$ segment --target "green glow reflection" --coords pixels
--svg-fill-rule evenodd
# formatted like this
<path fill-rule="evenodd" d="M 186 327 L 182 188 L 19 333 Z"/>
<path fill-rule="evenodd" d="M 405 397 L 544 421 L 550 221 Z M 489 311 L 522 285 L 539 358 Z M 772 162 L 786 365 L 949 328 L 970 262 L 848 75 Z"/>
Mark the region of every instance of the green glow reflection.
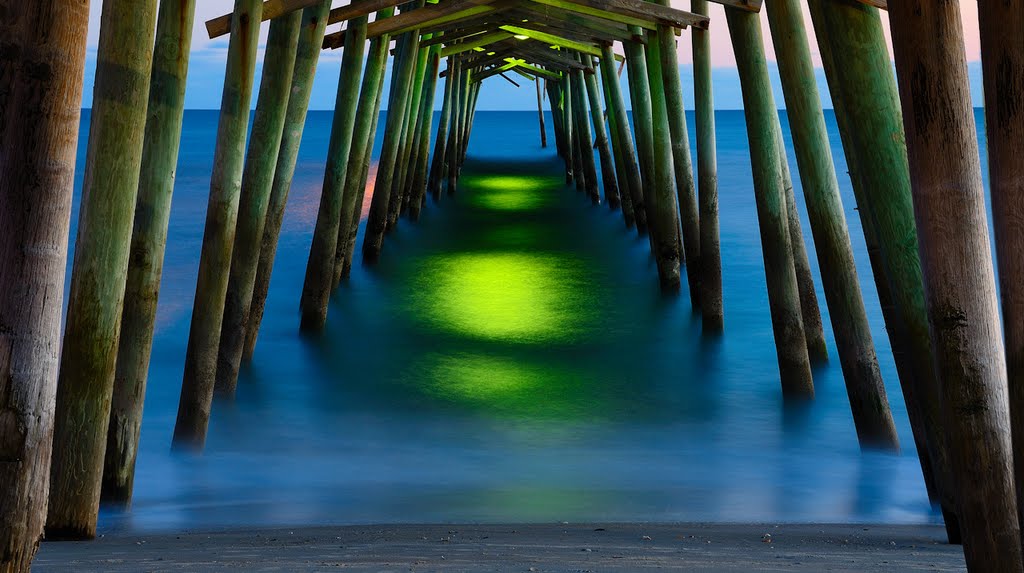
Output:
<path fill-rule="evenodd" d="M 597 314 L 590 294 L 583 265 L 571 256 L 506 251 L 500 252 L 462 253 L 428 258 L 418 274 L 418 296 L 413 297 L 417 315 L 426 319 L 432 326 L 457 334 L 495 341 L 529 343 L 576 341 L 592 328 Z"/>
<path fill-rule="evenodd" d="M 527 363 L 497 356 L 470 354 L 448 355 L 437 354 L 426 357 L 426 393 L 438 399 L 474 409 L 486 410 L 490 414 L 496 414 L 509 417 L 574 419 L 596 417 L 599 413 L 600 401 L 595 399 L 583 372 L 554 365 L 531 362 Z"/>
<path fill-rule="evenodd" d="M 558 188 L 553 179 L 549 177 L 510 175 L 490 175 L 474 177 L 469 182 L 476 191 L 471 197 L 471 202 L 475 205 L 483 208 L 501 211 L 523 211 L 536 209 L 548 203 L 552 197 L 553 190 Z"/>

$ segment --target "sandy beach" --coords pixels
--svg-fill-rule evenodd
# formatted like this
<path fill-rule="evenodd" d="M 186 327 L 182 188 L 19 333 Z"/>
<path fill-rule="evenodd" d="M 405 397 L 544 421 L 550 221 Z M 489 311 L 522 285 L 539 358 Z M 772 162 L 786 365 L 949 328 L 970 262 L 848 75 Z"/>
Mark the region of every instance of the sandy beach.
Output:
<path fill-rule="evenodd" d="M 109 534 L 90 542 L 44 542 L 32 570 L 42 572 L 135 572 L 294 571 L 334 570 L 378 572 L 405 571 L 597 572 L 651 570 L 688 570 L 715 573 L 764 571 L 849 572 L 966 571 L 961 547 L 947 545 L 940 526 L 689 524 L 632 524 L 437 525 L 402 525 L 323 527 L 237 531 L 194 531 L 148 535 Z"/>

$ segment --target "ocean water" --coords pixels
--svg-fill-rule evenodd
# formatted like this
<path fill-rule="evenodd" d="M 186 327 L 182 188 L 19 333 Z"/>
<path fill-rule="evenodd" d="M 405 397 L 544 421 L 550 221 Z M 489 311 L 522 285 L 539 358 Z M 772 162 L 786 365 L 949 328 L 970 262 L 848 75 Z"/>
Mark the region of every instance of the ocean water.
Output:
<path fill-rule="evenodd" d="M 459 192 L 425 208 L 420 223 L 403 222 L 386 240 L 381 264 L 370 269 L 355 264 L 351 279 L 333 295 L 326 332 L 316 338 L 298 335 L 298 303 L 318 203 L 331 121 L 329 112 L 311 112 L 303 140 L 255 359 L 242 369 L 235 402 L 215 402 L 205 454 L 197 455 L 170 452 L 200 251 L 217 123 L 216 112 L 189 111 L 185 120 L 145 410 L 133 506 L 129 512 L 101 511 L 100 532 L 255 526 L 420 522 L 697 521 L 925 523 L 940 520 L 928 505 L 832 113 L 827 120 L 867 309 L 903 449 L 901 456 L 859 451 L 831 329 L 826 327 L 831 361 L 814 369 L 817 399 L 802 407 L 783 405 L 770 321 L 742 111 L 719 111 L 717 123 L 725 315 L 725 335 L 706 338 L 684 292 L 671 298 L 660 294 L 647 240 L 626 229 L 619 214 L 564 185 L 548 117 L 548 149 L 540 149 L 536 112 L 478 112 Z M 806 240 L 817 277 L 812 241 L 798 190 Z M 88 114 L 84 116 L 78 165 L 84 164 Z M 792 172 L 798 173 L 783 115 Z M 829 319 L 817 280 L 823 317 Z M 77 223 L 77 192 L 71 237 Z"/>

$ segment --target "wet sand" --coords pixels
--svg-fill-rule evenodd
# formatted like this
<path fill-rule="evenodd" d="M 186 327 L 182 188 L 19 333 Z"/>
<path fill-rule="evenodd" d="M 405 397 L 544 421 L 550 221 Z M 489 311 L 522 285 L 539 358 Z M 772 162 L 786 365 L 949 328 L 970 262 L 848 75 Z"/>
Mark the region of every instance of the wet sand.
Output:
<path fill-rule="evenodd" d="M 241 531 L 215 530 L 144 535 L 108 534 L 91 542 L 51 542 L 43 545 L 32 570 L 42 572 L 132 572 L 295 571 L 336 570 L 377 572 L 406 571 L 594 572 L 660 569 L 721 573 L 761 571 L 859 572 L 966 571 L 961 547 L 946 545 L 942 526 L 690 524 L 633 524 L 461 525 L 406 525 L 319 527 Z"/>

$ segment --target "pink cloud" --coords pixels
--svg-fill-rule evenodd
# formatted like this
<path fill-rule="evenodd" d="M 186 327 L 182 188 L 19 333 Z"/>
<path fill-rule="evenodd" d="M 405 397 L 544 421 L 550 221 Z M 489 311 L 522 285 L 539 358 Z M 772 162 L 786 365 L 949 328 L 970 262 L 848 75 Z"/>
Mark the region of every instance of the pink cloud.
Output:
<path fill-rule="evenodd" d="M 716 67 L 734 67 L 735 60 L 726 24 L 723 6 L 711 2 L 710 9 L 712 44 L 712 65 Z M 980 42 L 978 26 L 977 0 L 960 0 L 961 12 L 964 29 L 966 55 L 969 61 L 980 61 Z M 691 43 L 686 32 L 678 43 L 678 54 L 680 63 L 692 63 Z M 810 17 L 805 2 L 800 2 L 803 7 L 810 40 L 812 53 L 817 67 L 821 65 Z M 775 59 L 766 15 L 762 11 L 761 18 L 767 53 L 769 60 Z M 675 0 L 671 3 L 675 8 L 689 10 L 689 0 Z M 883 10 L 882 18 L 891 52 L 891 41 L 888 29 L 888 14 Z"/>

